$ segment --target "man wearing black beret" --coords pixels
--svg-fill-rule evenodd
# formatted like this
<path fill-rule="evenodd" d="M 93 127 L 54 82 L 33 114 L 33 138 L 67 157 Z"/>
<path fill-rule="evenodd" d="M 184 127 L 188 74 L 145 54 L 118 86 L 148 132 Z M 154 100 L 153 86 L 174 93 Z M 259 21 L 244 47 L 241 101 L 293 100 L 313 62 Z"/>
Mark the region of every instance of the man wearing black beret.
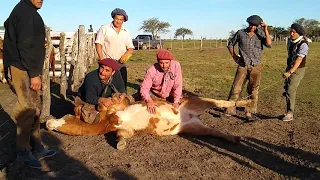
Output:
<path fill-rule="evenodd" d="M 247 120 L 252 120 L 252 113 L 257 113 L 258 93 L 260 84 L 261 74 L 261 56 L 263 48 L 263 45 L 270 48 L 272 42 L 268 30 L 268 25 L 257 15 L 253 15 L 249 17 L 248 16 L 247 21 L 249 25 L 247 28 L 239 30 L 235 34 L 230 40 L 227 47 L 231 55 L 238 66 L 232 87 L 229 96 L 228 100 L 237 101 L 242 91 L 243 87 L 247 80 L 249 81 L 247 86 L 248 92 L 250 98 L 254 102 L 252 107 L 246 108 L 246 116 Z M 226 115 L 236 115 L 236 108 L 228 108 L 226 111 Z M 234 52 L 234 46 L 238 43 L 239 49 L 239 54 Z M 262 31 L 257 29 L 260 25 L 262 27 Z"/>
<path fill-rule="evenodd" d="M 282 75 L 285 80 L 285 91 L 284 95 L 286 99 L 286 113 L 284 117 L 283 116 L 283 121 L 293 121 L 293 116 L 295 105 L 295 101 L 297 89 L 300 83 L 304 76 L 306 68 L 305 69 L 306 63 L 306 58 L 309 49 L 308 45 L 308 41 L 305 35 L 305 31 L 302 25 L 295 23 L 290 26 L 290 38 L 287 45 L 288 52 L 286 72 Z"/>

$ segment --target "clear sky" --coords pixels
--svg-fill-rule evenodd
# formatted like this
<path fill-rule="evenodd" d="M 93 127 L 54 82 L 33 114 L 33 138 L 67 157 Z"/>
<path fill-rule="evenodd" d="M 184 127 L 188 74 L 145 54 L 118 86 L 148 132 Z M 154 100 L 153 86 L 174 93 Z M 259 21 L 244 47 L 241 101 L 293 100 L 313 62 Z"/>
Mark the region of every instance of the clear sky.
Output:
<path fill-rule="evenodd" d="M 259 14 L 267 24 L 274 26 L 288 27 L 296 19 L 303 17 L 309 19 L 316 19 L 320 21 L 320 0 L 262 0 L 258 1 L 248 0 L 157 0 L 153 1 L 147 0 L 56 0 L 44 0 L 43 7 L 39 11 L 44 20 L 45 24 L 52 28 L 55 31 L 75 31 L 81 23 L 88 29 L 91 23 L 95 32 L 101 25 L 112 22 L 110 13 L 115 8 L 121 8 L 125 10 L 129 16 L 129 20 L 125 23 L 125 27 L 130 31 L 133 37 L 144 32 L 139 31 L 143 20 L 153 17 L 171 23 L 170 32 L 166 34 L 161 34 L 161 38 L 168 38 L 172 37 L 176 29 L 180 27 L 188 28 L 192 30 L 195 38 L 205 37 L 207 38 L 224 38 L 228 37 L 231 30 L 236 30 L 246 24 L 246 18 L 253 14 Z M 3 23 L 19 0 L 1 0 L 0 11 L 0 23 Z"/>

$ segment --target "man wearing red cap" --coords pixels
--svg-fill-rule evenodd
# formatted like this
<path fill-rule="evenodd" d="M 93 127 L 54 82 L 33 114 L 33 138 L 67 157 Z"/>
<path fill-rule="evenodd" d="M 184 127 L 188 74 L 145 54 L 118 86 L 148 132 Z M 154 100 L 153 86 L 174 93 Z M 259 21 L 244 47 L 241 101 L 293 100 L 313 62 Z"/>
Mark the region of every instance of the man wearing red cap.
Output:
<path fill-rule="evenodd" d="M 165 99 L 173 103 L 174 107 L 178 108 L 180 101 L 182 97 L 182 75 L 180 63 L 174 60 L 174 56 L 167 50 L 159 50 L 156 55 L 158 63 L 156 63 L 148 69 L 145 76 L 140 89 L 140 94 L 142 98 L 147 104 L 148 111 L 151 113 L 155 113 L 155 105 L 151 97 L 153 96 Z"/>
<path fill-rule="evenodd" d="M 96 106 L 101 103 L 103 105 L 107 107 L 113 104 L 111 97 L 113 93 L 127 93 L 120 73 L 118 64 L 115 60 L 108 58 L 99 61 L 99 68 L 87 74 L 85 78 L 84 82 L 79 89 L 78 95 L 84 102 L 89 103 L 82 107 L 82 114 L 83 120 L 88 123 L 92 123 L 97 122 L 98 118 L 97 114 L 99 113 L 95 111 Z"/>
<path fill-rule="evenodd" d="M 127 70 L 125 62 L 130 58 L 133 52 L 134 48 L 132 41 L 132 38 L 128 30 L 123 26 L 123 22 L 125 22 L 128 20 L 128 16 L 124 10 L 119 8 L 115 8 L 111 13 L 113 20 L 110 24 L 108 24 L 101 26 L 97 33 L 96 42 L 95 40 L 96 46 L 96 50 L 100 59 L 101 60 L 105 58 L 111 58 L 116 60 L 119 64 L 119 69 L 124 82 L 126 88 L 127 80 Z"/>

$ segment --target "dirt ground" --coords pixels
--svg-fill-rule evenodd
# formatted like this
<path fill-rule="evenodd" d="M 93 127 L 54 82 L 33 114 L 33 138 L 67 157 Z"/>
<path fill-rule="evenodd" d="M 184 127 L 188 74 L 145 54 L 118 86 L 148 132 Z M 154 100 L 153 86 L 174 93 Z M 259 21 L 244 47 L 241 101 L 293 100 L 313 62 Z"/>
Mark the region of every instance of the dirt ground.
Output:
<path fill-rule="evenodd" d="M 15 161 L 15 126 L 10 117 L 11 110 L 16 101 L 15 97 L 6 85 L 0 85 L 0 166 L 1 170 L 0 179 L 82 179 L 86 180 L 91 179 L 171 179 L 284 179 L 320 179 L 320 124 L 319 115 L 302 108 L 297 110 L 297 118 L 292 122 L 283 122 L 279 120 L 282 111 L 273 105 L 274 100 L 264 101 L 260 108 L 259 120 L 254 122 L 246 123 L 242 120 L 243 113 L 240 109 L 238 112 L 239 116 L 226 118 L 219 110 L 209 110 L 201 116 L 205 124 L 229 133 L 246 137 L 245 141 L 237 145 L 232 144 L 220 139 L 209 137 L 181 136 L 159 137 L 148 135 L 136 136 L 128 140 L 126 149 L 122 151 L 115 150 L 115 136 L 111 133 L 106 135 L 82 137 L 73 137 L 46 130 L 44 126 L 41 130 L 41 134 L 44 145 L 49 148 L 59 151 L 54 157 L 41 160 L 43 166 L 42 170 L 33 169 L 23 166 L 22 162 Z M 53 94 L 51 111 L 52 115 L 58 118 L 72 111 L 72 105 L 68 102 L 62 101 Z"/>

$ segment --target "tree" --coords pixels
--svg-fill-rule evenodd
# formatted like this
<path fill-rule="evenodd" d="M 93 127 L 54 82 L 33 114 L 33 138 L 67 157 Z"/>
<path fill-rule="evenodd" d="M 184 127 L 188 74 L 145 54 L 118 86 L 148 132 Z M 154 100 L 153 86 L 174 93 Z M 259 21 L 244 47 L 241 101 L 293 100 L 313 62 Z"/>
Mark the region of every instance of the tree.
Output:
<path fill-rule="evenodd" d="M 229 39 L 233 38 L 236 32 L 235 30 L 231 30 L 229 33 Z"/>
<path fill-rule="evenodd" d="M 305 28 L 306 34 L 310 36 L 320 36 L 319 31 L 320 33 L 320 22 L 314 19 L 309 19 L 302 18 L 295 20 L 294 23 L 297 23 L 301 25 Z"/>
<path fill-rule="evenodd" d="M 149 18 L 148 20 L 144 20 L 142 23 L 142 25 L 139 30 L 143 30 L 145 32 L 149 32 L 153 35 L 154 39 L 157 39 L 159 33 L 166 33 L 170 31 L 168 29 L 171 25 L 167 22 L 161 21 L 156 18 L 152 17 L 154 18 Z"/>
<path fill-rule="evenodd" d="M 175 37 L 182 36 L 183 40 L 184 40 L 185 35 L 193 35 L 193 32 L 189 29 L 181 27 L 182 28 L 178 28 L 175 32 L 175 36 L 177 36 Z"/>
<path fill-rule="evenodd" d="M 270 33 L 271 34 L 275 37 L 273 38 L 280 38 L 280 39 L 284 37 L 289 35 L 289 33 L 287 29 L 283 27 L 278 27 L 268 26 L 268 29 Z"/>

